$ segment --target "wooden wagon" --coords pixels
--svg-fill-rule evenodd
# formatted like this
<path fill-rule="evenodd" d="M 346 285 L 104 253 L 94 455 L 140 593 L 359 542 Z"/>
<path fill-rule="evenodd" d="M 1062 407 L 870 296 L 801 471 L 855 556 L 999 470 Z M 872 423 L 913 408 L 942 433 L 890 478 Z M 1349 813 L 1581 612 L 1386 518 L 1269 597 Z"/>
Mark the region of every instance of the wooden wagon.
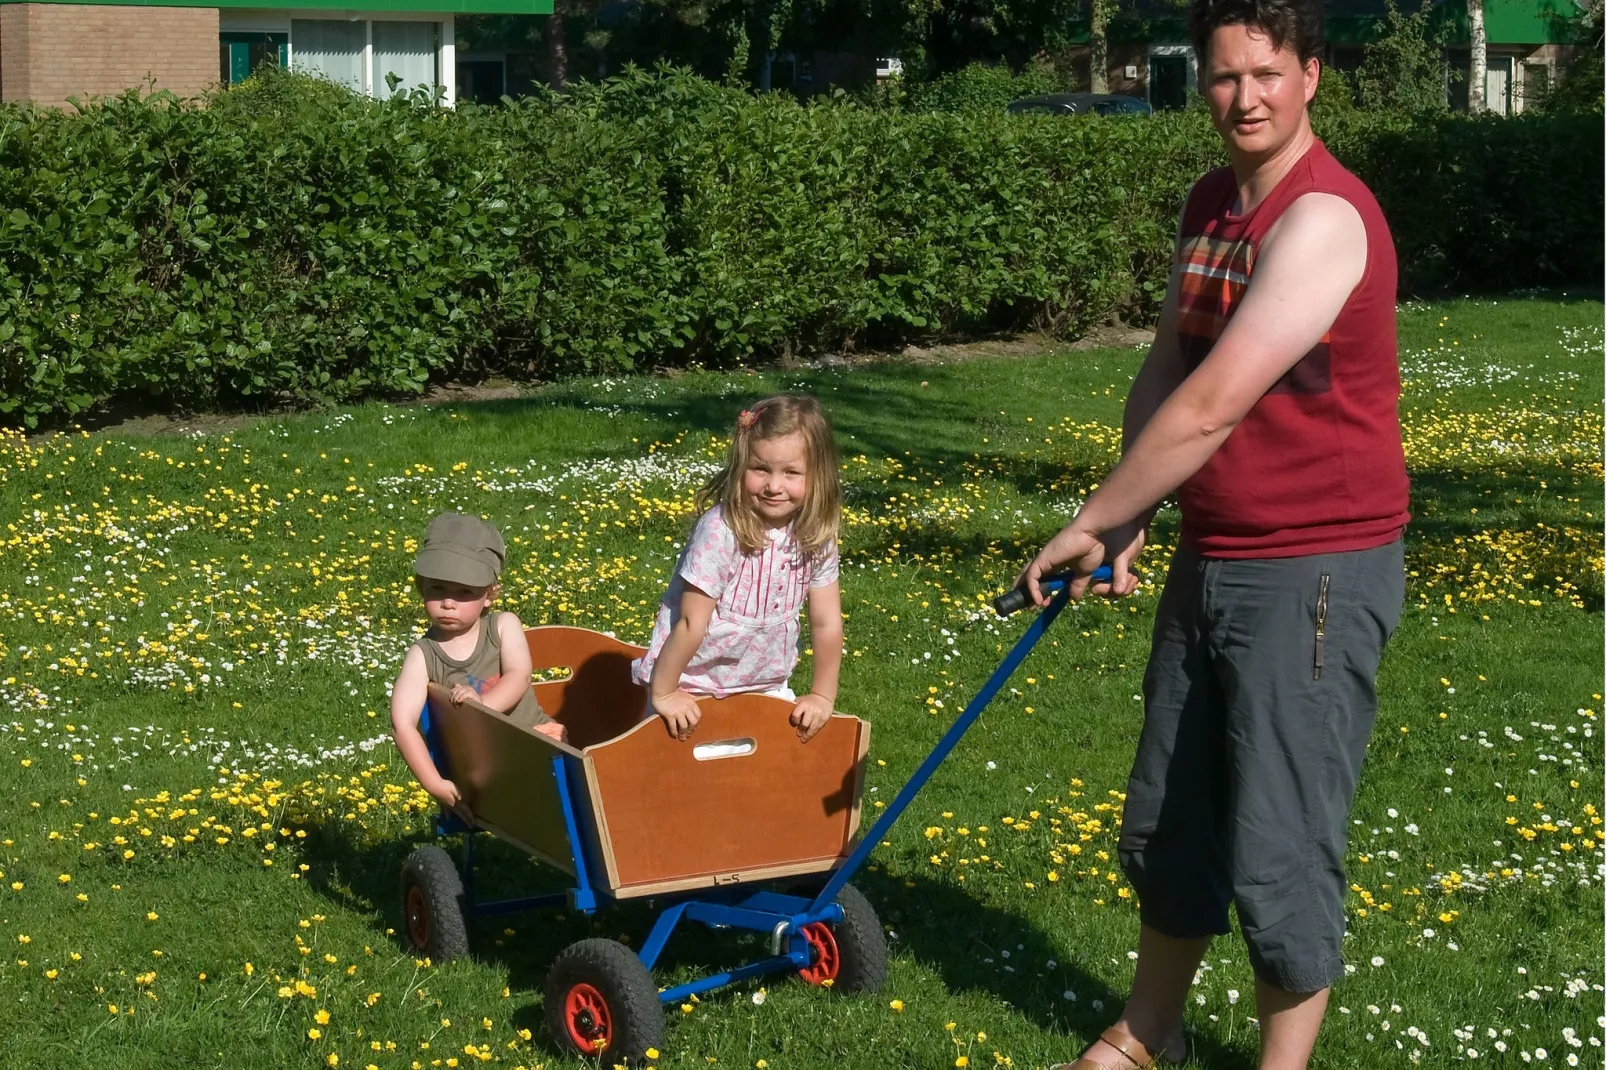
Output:
<path fill-rule="evenodd" d="M 605 938 L 582 940 L 562 951 L 547 975 L 545 1016 L 561 1047 L 616 1062 L 636 1062 L 663 1042 L 663 1005 L 749 977 L 790 970 L 811 982 L 849 992 L 879 989 L 885 978 L 887 947 L 875 910 L 849 881 L 1062 610 L 1070 597 L 1070 575 L 1062 573 L 1040 584 L 1049 602 L 862 838 L 856 837 L 869 726 L 857 718 L 835 714 L 810 743 L 802 743 L 789 723 L 790 703 L 753 694 L 699 702 L 703 714 L 691 741 L 674 741 L 656 718 L 643 720 L 647 695 L 631 678 L 628 665 L 643 649 L 580 628 L 544 627 L 526 632 L 535 670 L 569 669 L 564 679 L 534 685 L 542 706 L 568 730 L 567 744 L 524 730 L 474 701 L 455 707 L 444 689 L 432 686 L 424 721 L 432 756 L 465 796 L 471 824 L 442 820 L 439 831 L 483 829 L 556 866 L 575 881 L 567 893 L 487 903 L 475 900 L 472 887 L 473 834 L 466 836 L 461 869 L 437 846 L 419 848 L 404 866 L 403 893 L 407 932 L 415 947 L 440 961 L 467 951 L 466 916 L 565 904 L 590 913 L 613 901 L 653 897 L 667 903 L 639 952 Z M 680 921 L 758 931 L 770 936 L 769 957 L 659 991 L 650 972 Z M 819 876 L 813 897 L 780 893 L 765 882 Z M 1017 589 L 993 601 L 1001 617 L 1031 604 Z M 1087 577 L 1094 584 L 1111 582 L 1108 565 Z"/>
<path fill-rule="evenodd" d="M 636 1059 L 662 1042 L 662 1005 L 750 976 L 786 969 L 845 991 L 879 988 L 885 973 L 886 949 L 881 927 L 867 901 L 849 885 L 820 905 L 761 887 L 767 882 L 828 874 L 855 846 L 870 725 L 854 716 L 836 715 L 806 744 L 789 722 L 792 703 L 754 693 L 699 701 L 703 715 L 691 740 L 674 740 L 657 717 L 646 717 L 646 691 L 632 680 L 629 665 L 643 649 L 579 627 L 538 627 L 526 632 L 535 671 L 567 670 L 567 676 L 534 685 L 538 702 L 566 730 L 567 743 L 525 729 L 475 701 L 453 704 L 447 689 L 431 684 L 423 728 L 437 766 L 463 793 L 463 814 L 442 814 L 438 832 L 467 831 L 461 863 L 433 844 L 414 851 L 403 869 L 403 903 L 408 939 L 437 963 L 468 952 L 468 917 L 560 905 L 592 913 L 614 902 L 652 897 L 668 904 L 639 953 L 610 940 L 583 940 L 563 951 L 548 974 L 546 1013 L 559 1044 L 584 1053 Z M 660 992 L 649 972 L 680 921 L 756 929 L 771 937 L 768 958 Z M 475 898 L 472 882 L 474 832 L 485 831 L 567 874 L 574 882 L 566 893 L 487 902 Z"/>

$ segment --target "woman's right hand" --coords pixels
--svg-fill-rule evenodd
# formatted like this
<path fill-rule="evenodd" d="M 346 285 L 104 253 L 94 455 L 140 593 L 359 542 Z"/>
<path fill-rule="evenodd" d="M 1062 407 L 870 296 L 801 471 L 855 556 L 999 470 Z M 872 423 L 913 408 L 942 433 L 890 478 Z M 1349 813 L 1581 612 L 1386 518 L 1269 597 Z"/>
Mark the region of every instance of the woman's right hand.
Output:
<path fill-rule="evenodd" d="M 675 739 L 683 741 L 690 737 L 701 716 L 700 708 L 692 697 L 683 690 L 678 689 L 671 693 L 661 696 L 653 696 L 652 702 L 655 712 L 665 723 L 670 735 Z"/>

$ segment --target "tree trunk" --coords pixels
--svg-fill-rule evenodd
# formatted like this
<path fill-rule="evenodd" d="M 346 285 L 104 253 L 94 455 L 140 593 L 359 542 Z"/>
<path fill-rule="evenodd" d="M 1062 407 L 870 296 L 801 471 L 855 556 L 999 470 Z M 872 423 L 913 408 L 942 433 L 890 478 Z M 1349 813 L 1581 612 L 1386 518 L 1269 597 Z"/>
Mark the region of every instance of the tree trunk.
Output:
<path fill-rule="evenodd" d="M 1108 13 L 1105 0 L 1090 0 L 1090 22 L 1089 33 L 1090 55 L 1090 92 L 1098 94 L 1108 93 L 1108 46 L 1107 33 Z"/>
<path fill-rule="evenodd" d="M 1468 110 L 1470 114 L 1482 114 L 1487 110 L 1486 93 L 1487 69 L 1487 38 L 1485 25 L 1483 0 L 1467 0 L 1467 10 L 1471 40 L 1471 52 L 1467 91 Z"/>
<path fill-rule="evenodd" d="M 548 20 L 547 33 L 549 68 L 549 84 L 553 90 L 561 92 L 566 88 L 568 59 L 563 18 L 563 6 L 555 1 L 553 13 Z"/>

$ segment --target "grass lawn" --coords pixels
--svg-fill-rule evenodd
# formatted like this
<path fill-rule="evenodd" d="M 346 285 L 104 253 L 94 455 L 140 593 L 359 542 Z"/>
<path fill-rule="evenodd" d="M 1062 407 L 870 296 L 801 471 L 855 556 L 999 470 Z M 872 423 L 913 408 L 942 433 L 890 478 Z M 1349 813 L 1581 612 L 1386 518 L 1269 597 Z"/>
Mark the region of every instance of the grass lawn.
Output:
<path fill-rule="evenodd" d="M 1141 353 L 1125 350 L 774 373 L 598 380 L 555 385 L 515 399 L 435 407 L 381 405 L 263 420 L 227 434 L 0 437 L 0 902 L 1 1065 L 103 1068 L 561 1066 L 541 1028 L 540 981 L 558 948 L 591 933 L 641 940 L 645 912 L 512 916 L 480 927 L 475 958 L 438 968 L 415 960 L 397 939 L 399 862 L 428 835 L 430 808 L 388 740 L 387 686 L 422 617 L 410 589 L 410 557 L 430 515 L 451 506 L 489 515 L 511 543 L 503 604 L 530 623 L 575 623 L 643 641 L 690 516 L 690 496 L 742 405 L 775 389 L 814 391 L 833 413 L 845 459 L 844 601 L 848 639 L 840 705 L 874 722 L 865 818 L 903 782 L 1026 621 L 994 622 L 984 603 L 1066 518 L 1114 458 L 1121 404 Z M 1382 669 L 1382 705 L 1351 828 L 1348 961 L 1315 1059 L 1320 1067 L 1601 1062 L 1602 304 L 1552 295 L 1402 306 L 1403 415 L 1414 486 L 1408 609 Z M 1131 978 L 1138 913 L 1113 858 L 1152 614 L 1177 516 L 1166 511 L 1144 564 L 1150 584 L 1130 601 L 1069 611 L 930 784 L 859 882 L 891 929 L 892 977 L 879 998 L 851 998 L 784 979 L 732 987 L 674 1011 L 661 1067 L 1033 1067 L 1068 1058 L 1112 1019 Z M 1246 955 L 1236 936 L 1216 943 L 1189 999 L 1197 1066 L 1250 1067 L 1257 1040 Z M 671 944 L 661 984 L 748 952 L 740 937 L 691 929 Z M 554 875 L 493 844 L 481 880 L 505 887 L 556 888 Z"/>

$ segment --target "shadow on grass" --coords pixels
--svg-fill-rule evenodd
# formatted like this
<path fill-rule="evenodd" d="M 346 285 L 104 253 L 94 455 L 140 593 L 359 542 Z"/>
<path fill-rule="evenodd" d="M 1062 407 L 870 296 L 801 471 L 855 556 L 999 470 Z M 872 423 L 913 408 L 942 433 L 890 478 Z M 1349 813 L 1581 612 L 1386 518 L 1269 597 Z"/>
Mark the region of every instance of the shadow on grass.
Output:
<path fill-rule="evenodd" d="M 936 973 L 949 993 L 977 992 L 1001 1000 L 1043 1031 L 1062 1038 L 1066 1061 L 1114 1020 L 1124 997 L 1087 970 L 1029 919 L 976 898 L 955 885 L 864 870 L 854 880 L 895 935 L 891 950 Z M 590 917 L 565 908 L 471 919 L 470 945 L 476 961 L 505 971 L 509 988 L 540 993 L 550 963 L 568 944 L 590 937 L 607 937 L 639 948 L 656 916 L 656 908 L 647 903 L 622 905 Z M 373 914 L 400 952 L 412 953 L 404 934 L 400 889 L 401 866 L 415 847 L 434 842 L 458 858 L 459 837 L 437 840 L 388 839 L 364 843 L 341 825 L 310 827 L 303 851 L 312 887 L 346 908 Z M 666 949 L 657 972 L 660 983 L 686 980 L 767 955 L 761 936 L 687 925 L 679 928 Z M 509 846 L 482 835 L 476 846 L 475 892 L 481 901 L 565 890 L 568 878 Z M 1235 1068 L 1252 1066 L 1242 1052 L 1220 1048 L 1208 1036 L 1194 1038 L 1197 1065 Z M 543 1048 L 554 1050 L 539 1001 L 527 998 L 511 1017 L 516 1026 L 529 1029 Z M 750 985 L 738 985 L 703 996 L 705 1005 L 746 998 Z M 790 890 L 807 895 L 808 886 L 794 883 Z M 1063 959 L 1050 971 L 1047 962 Z"/>
<path fill-rule="evenodd" d="M 952 464 L 973 460 L 985 432 L 986 414 L 978 414 L 969 397 L 957 400 L 942 396 L 948 391 L 921 391 L 917 382 L 938 370 L 893 361 L 849 375 L 835 370 L 806 370 L 782 376 L 784 384 L 753 376 L 750 384 L 737 379 L 746 389 L 734 391 L 695 390 L 671 384 L 654 396 L 608 399 L 608 412 L 618 415 L 634 415 L 685 431 L 729 434 L 740 407 L 776 390 L 791 389 L 795 383 L 825 401 L 844 454 L 867 453 L 873 456 L 904 457 L 915 445 L 924 466 Z M 560 407 L 595 413 L 594 400 L 581 394 L 578 388 L 561 387 L 534 397 L 502 399 L 475 403 L 475 411 L 492 416 L 522 419 L 537 414 L 540 409 Z"/>

